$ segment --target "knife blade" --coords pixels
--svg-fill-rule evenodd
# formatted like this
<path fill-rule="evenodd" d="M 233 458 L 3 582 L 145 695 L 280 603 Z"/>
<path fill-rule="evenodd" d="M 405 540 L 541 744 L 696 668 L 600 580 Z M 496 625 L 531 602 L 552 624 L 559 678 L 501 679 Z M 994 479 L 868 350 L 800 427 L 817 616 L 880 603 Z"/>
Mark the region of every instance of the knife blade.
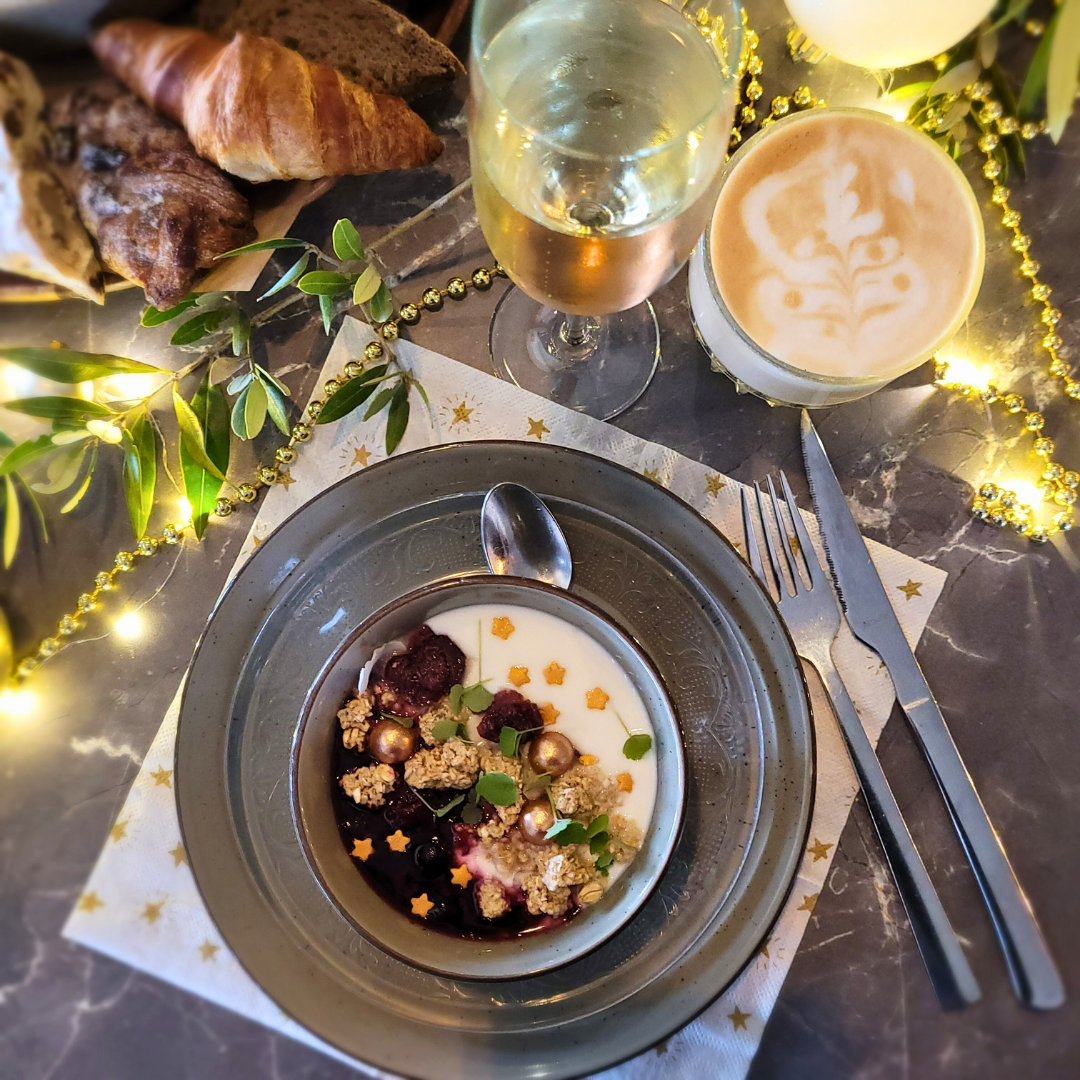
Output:
<path fill-rule="evenodd" d="M 805 409 L 801 421 L 802 447 L 811 496 L 818 521 L 828 566 L 852 633 L 882 657 L 894 685 L 900 705 L 911 725 L 938 782 L 991 915 L 1017 996 L 1032 1009 L 1057 1009 L 1066 1000 L 1063 982 L 1029 903 L 1015 875 L 922 672 L 910 648 L 819 437 Z"/>

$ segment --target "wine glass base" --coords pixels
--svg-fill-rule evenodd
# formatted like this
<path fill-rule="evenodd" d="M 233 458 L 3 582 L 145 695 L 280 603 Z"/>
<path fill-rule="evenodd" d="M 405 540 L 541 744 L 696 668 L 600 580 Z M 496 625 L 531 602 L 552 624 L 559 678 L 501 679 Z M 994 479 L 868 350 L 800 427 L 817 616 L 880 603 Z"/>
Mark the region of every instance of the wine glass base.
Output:
<path fill-rule="evenodd" d="M 566 315 L 541 304 L 516 287 L 511 287 L 498 302 L 490 328 L 490 350 L 497 374 L 519 386 L 569 408 L 603 420 L 617 416 L 634 404 L 651 382 L 660 358 L 659 330 L 654 310 L 648 301 L 624 311 L 584 320 L 584 341 L 568 341 L 561 334 Z"/>

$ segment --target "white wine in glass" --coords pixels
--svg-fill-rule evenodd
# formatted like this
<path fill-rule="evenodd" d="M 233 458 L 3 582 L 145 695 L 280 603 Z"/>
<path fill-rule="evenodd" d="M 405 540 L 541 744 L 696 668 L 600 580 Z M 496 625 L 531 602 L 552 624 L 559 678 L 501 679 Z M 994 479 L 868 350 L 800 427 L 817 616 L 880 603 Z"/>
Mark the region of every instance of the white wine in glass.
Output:
<path fill-rule="evenodd" d="M 479 219 L 491 250 L 517 287 L 501 300 L 491 328 L 491 349 L 497 368 L 520 385 L 588 414 L 608 419 L 630 406 L 648 385 L 659 358 L 659 330 L 647 297 L 681 268 L 710 217 L 731 128 L 741 47 L 742 14 L 731 0 L 677 6 L 655 0 L 480 0 L 474 18 L 470 110 L 470 143 L 474 192 Z"/>

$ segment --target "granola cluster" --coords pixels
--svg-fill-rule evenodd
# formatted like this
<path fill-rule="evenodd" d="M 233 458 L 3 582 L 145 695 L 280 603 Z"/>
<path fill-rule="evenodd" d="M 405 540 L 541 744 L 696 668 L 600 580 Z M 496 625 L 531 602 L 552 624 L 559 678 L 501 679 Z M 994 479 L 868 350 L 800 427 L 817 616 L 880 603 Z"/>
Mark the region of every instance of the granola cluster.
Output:
<path fill-rule="evenodd" d="M 340 782 L 345 794 L 353 799 L 356 803 L 373 809 L 383 806 L 387 796 L 393 789 L 396 783 L 396 773 L 391 766 L 384 764 L 358 768 L 342 776 Z"/>
<path fill-rule="evenodd" d="M 551 784 L 550 792 L 553 805 L 561 815 L 590 818 L 612 811 L 619 798 L 618 786 L 597 764 L 583 764 L 579 762 Z"/>
<path fill-rule="evenodd" d="M 367 735 L 372 725 L 373 705 L 373 698 L 370 690 L 348 701 L 337 715 L 338 719 L 343 730 L 343 743 L 346 748 L 362 751 L 365 746 Z"/>
<path fill-rule="evenodd" d="M 517 821 L 524 799 L 520 793 L 523 770 L 521 763 L 517 758 L 508 758 L 495 748 L 480 743 L 479 754 L 480 767 L 484 773 L 502 773 L 509 776 L 517 783 L 519 792 L 515 801 L 510 805 L 494 807 L 494 815 L 480 824 L 477 830 L 477 835 L 481 841 L 493 840 L 503 836 Z"/>
<path fill-rule="evenodd" d="M 404 780 L 410 787 L 424 789 L 468 789 L 477 781 L 481 764 L 481 753 L 475 745 L 456 738 L 452 738 L 428 748 L 419 750 L 404 762 Z"/>

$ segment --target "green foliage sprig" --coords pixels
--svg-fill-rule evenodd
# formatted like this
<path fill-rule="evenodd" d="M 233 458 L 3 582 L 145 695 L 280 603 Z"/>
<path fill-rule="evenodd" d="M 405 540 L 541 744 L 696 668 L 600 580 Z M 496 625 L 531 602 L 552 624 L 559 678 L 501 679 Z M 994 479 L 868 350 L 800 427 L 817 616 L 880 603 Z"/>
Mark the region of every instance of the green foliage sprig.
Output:
<path fill-rule="evenodd" d="M 232 293 L 193 294 L 167 310 L 146 306 L 139 322 L 148 328 L 180 320 L 169 340 L 173 346 L 198 349 L 199 357 L 175 372 L 124 357 L 49 347 L 0 347 L 0 357 L 57 384 L 93 386 L 93 397 L 56 395 L 8 401 L 4 408 L 50 423 L 50 432 L 17 444 L 0 432 L 0 511 L 3 515 L 2 554 L 5 567 L 13 561 L 22 530 L 21 502 L 29 503 L 44 527 L 44 517 L 37 496 L 71 492 L 60 511 L 69 514 L 88 493 L 103 447 L 119 449 L 128 510 L 136 540 L 144 537 L 154 506 L 162 497 L 161 474 L 169 475 L 166 444 L 155 409 L 168 391 L 178 431 L 174 449 L 195 535 L 200 539 L 226 485 L 249 499 L 254 497 L 252 485 L 234 486 L 227 478 L 233 439 L 252 440 L 270 422 L 286 437 L 293 435 L 296 406 L 286 385 L 252 358 L 251 333 L 285 308 L 317 295 L 325 333 L 329 334 L 334 315 L 352 303 L 362 307 L 371 323 L 381 323 L 393 315 L 392 297 L 377 271 L 369 262 L 357 230 L 351 221 L 340 219 L 333 228 L 331 254 L 306 241 L 288 237 L 257 242 L 221 255 L 224 259 L 253 251 L 303 249 L 300 256 L 257 300 L 261 302 L 293 286 L 294 293 L 249 317 Z M 398 447 L 409 423 L 411 391 L 414 387 L 431 410 L 424 388 L 392 358 L 374 365 L 350 364 L 357 372 L 328 397 L 316 422 L 333 423 L 366 405 L 365 420 L 387 409 L 386 453 Z M 126 400 L 115 400 L 100 384 L 106 379 L 132 374 L 161 376 L 151 392 Z M 226 381 L 214 379 L 214 363 L 229 354 L 241 363 L 241 370 Z M 182 387 L 189 378 L 199 378 L 190 398 Z M 41 468 L 44 474 L 31 480 L 26 477 Z"/>

